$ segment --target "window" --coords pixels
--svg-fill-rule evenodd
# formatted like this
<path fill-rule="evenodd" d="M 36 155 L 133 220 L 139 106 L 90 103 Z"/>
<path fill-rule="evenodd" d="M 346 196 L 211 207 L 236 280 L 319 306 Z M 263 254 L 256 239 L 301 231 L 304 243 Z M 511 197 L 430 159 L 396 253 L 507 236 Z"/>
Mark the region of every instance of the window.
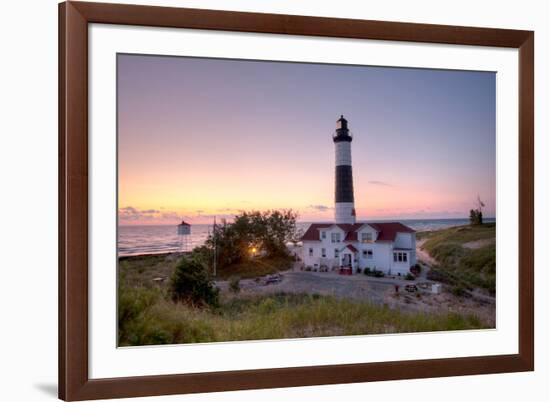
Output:
<path fill-rule="evenodd" d="M 373 241 L 373 238 L 372 233 L 361 233 L 361 242 L 364 243 L 369 243 Z"/>
<path fill-rule="evenodd" d="M 313 255 L 313 248 L 309 248 L 309 256 L 312 257 Z"/>
<path fill-rule="evenodd" d="M 331 242 L 334 243 L 339 243 L 341 240 L 341 233 L 331 233 Z"/>
<path fill-rule="evenodd" d="M 363 258 L 370 259 L 374 258 L 373 257 L 373 250 L 363 250 Z"/>
<path fill-rule="evenodd" d="M 325 231 L 321 231 L 321 237 L 322 239 L 326 239 L 326 232 Z"/>
<path fill-rule="evenodd" d="M 407 262 L 408 256 L 409 255 L 405 252 L 394 252 L 394 262 Z"/>
<path fill-rule="evenodd" d="M 334 250 L 334 258 L 339 258 L 339 251 L 336 247 Z"/>
<path fill-rule="evenodd" d="M 326 256 L 326 249 L 324 248 L 322 248 L 321 253 L 323 258 L 327 257 Z"/>

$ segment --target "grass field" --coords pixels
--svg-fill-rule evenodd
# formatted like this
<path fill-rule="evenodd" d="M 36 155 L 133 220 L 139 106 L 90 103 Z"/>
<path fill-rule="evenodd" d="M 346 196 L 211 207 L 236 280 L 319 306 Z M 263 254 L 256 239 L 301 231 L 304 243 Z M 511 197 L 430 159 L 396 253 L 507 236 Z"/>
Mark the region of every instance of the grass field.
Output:
<path fill-rule="evenodd" d="M 154 282 L 154 278 L 161 278 L 165 281 L 169 280 L 177 263 L 183 255 L 179 253 L 170 254 L 148 255 L 124 257 L 119 259 L 119 278 L 123 281 L 125 286 L 133 287 L 137 286 L 150 287 Z M 242 279 L 257 277 L 275 273 L 292 267 L 293 261 L 291 258 L 280 257 L 276 258 L 265 258 L 259 257 L 249 261 L 231 265 L 218 270 L 217 275 L 218 279 L 227 279 L 235 277 Z"/>
<path fill-rule="evenodd" d="M 161 289 L 139 287 L 122 289 L 119 295 L 119 346 L 188 343 L 269 339 L 410 332 L 473 329 L 484 328 L 483 324 L 476 316 L 453 313 L 441 314 L 408 313 L 382 306 L 324 296 L 301 294 L 278 294 L 266 296 L 250 296 L 224 297 L 218 308 L 196 308 L 183 304 L 175 304 L 168 300 Z"/>
<path fill-rule="evenodd" d="M 424 232 L 419 234 L 418 239 L 426 239 L 422 247 L 439 263 L 430 272 L 431 279 L 443 282 L 452 285 L 457 293 L 467 289 L 481 288 L 494 295 L 495 291 L 496 271 L 496 263 L 495 222 L 487 224 L 455 227 L 434 232 Z"/>
<path fill-rule="evenodd" d="M 267 258 L 260 257 L 244 262 L 231 265 L 219 270 L 217 277 L 220 279 L 226 279 L 236 277 L 243 279 L 267 275 L 290 269 L 294 262 L 292 258 L 279 257 Z"/>
<path fill-rule="evenodd" d="M 365 300 L 304 293 L 281 293 L 255 294 L 244 292 L 234 294 L 227 290 L 221 292 L 217 307 L 199 307 L 173 302 L 169 296 L 170 279 L 182 254 L 164 254 L 120 258 L 119 263 L 118 323 L 119 331 L 118 340 L 120 346 L 209 342 L 312 337 L 474 329 L 495 327 L 489 321 L 467 311 L 451 312 L 443 309 L 436 312 L 412 311 L 370 302 Z M 494 293 L 495 269 L 495 224 L 478 226 L 465 226 L 427 233 L 420 233 L 418 237 L 425 240 L 423 247 L 440 263 L 429 271 L 435 280 L 449 284 L 458 291 L 480 287 Z M 254 278 L 290 268 L 293 260 L 284 258 L 276 259 L 256 258 L 246 263 L 233 265 L 218 271 L 217 281 L 232 278 Z"/>

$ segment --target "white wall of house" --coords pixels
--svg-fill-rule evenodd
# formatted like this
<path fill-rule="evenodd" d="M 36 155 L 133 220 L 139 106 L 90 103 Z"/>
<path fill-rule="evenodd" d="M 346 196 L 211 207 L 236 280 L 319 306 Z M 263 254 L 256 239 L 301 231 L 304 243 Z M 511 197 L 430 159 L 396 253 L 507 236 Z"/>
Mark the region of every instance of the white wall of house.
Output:
<path fill-rule="evenodd" d="M 406 265 L 407 269 L 405 273 L 407 273 L 409 268 L 417 262 L 416 257 L 416 233 L 397 233 L 396 238 L 394 242 L 394 248 L 399 249 L 408 249 L 407 254 L 407 260 L 402 262 L 398 261 L 397 262 L 392 259 L 393 265 L 393 269 L 403 274 Z"/>
<path fill-rule="evenodd" d="M 344 242 L 345 231 L 334 225 L 327 228 L 320 229 L 320 241 L 303 241 L 303 265 L 315 268 L 326 266 L 330 268 L 339 267 L 342 255 L 352 253 L 349 249 L 345 248 L 349 243 L 359 250 L 354 256 L 356 262 L 355 268 L 363 269 L 367 268 L 380 270 L 387 274 L 398 275 L 405 275 L 410 272 L 410 267 L 416 263 L 416 238 L 415 233 L 398 233 L 394 242 L 390 241 L 376 241 L 377 232 L 367 224 L 357 232 L 358 240 L 354 242 Z M 371 236 L 362 236 L 362 234 L 370 234 Z M 394 253 L 401 253 L 394 257 Z"/>
<path fill-rule="evenodd" d="M 397 248 L 413 248 L 414 244 L 413 245 L 413 240 L 416 236 L 412 233 L 397 233 L 394 243 L 394 247 Z"/>
<path fill-rule="evenodd" d="M 391 253 L 392 247 L 392 242 L 379 242 L 377 243 L 357 243 L 356 246 L 359 251 L 359 267 L 362 269 L 367 268 L 381 270 L 387 273 L 389 270 L 393 257 Z"/>
<path fill-rule="evenodd" d="M 305 266 L 310 266 L 313 268 L 318 268 L 325 264 L 328 268 L 338 267 L 342 248 L 347 244 L 343 243 L 345 233 L 339 227 L 335 227 L 325 230 L 325 238 L 320 241 L 303 241 L 303 261 Z"/>

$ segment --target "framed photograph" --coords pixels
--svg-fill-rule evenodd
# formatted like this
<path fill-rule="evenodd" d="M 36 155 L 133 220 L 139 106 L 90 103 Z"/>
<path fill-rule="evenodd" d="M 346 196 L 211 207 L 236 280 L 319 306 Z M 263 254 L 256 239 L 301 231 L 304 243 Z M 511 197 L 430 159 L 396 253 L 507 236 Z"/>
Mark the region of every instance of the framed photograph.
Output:
<path fill-rule="evenodd" d="M 59 5 L 59 394 L 65 401 L 526 371 L 534 370 L 533 186 L 534 32 L 526 31 L 97 3 L 66 2 Z"/>

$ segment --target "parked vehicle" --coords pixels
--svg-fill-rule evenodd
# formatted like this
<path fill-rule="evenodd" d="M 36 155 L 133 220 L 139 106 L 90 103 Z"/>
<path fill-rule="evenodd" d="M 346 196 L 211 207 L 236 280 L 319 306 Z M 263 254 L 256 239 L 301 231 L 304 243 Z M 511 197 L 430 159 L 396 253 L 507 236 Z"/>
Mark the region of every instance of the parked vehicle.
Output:
<path fill-rule="evenodd" d="M 405 286 L 405 290 L 412 293 L 412 292 L 416 292 L 418 291 L 418 287 L 415 285 L 410 285 L 410 284 Z"/>
<path fill-rule="evenodd" d="M 265 282 L 264 284 L 267 285 L 281 282 L 282 280 L 282 275 L 278 274 L 273 274 L 275 275 L 269 275 L 266 277 Z"/>

